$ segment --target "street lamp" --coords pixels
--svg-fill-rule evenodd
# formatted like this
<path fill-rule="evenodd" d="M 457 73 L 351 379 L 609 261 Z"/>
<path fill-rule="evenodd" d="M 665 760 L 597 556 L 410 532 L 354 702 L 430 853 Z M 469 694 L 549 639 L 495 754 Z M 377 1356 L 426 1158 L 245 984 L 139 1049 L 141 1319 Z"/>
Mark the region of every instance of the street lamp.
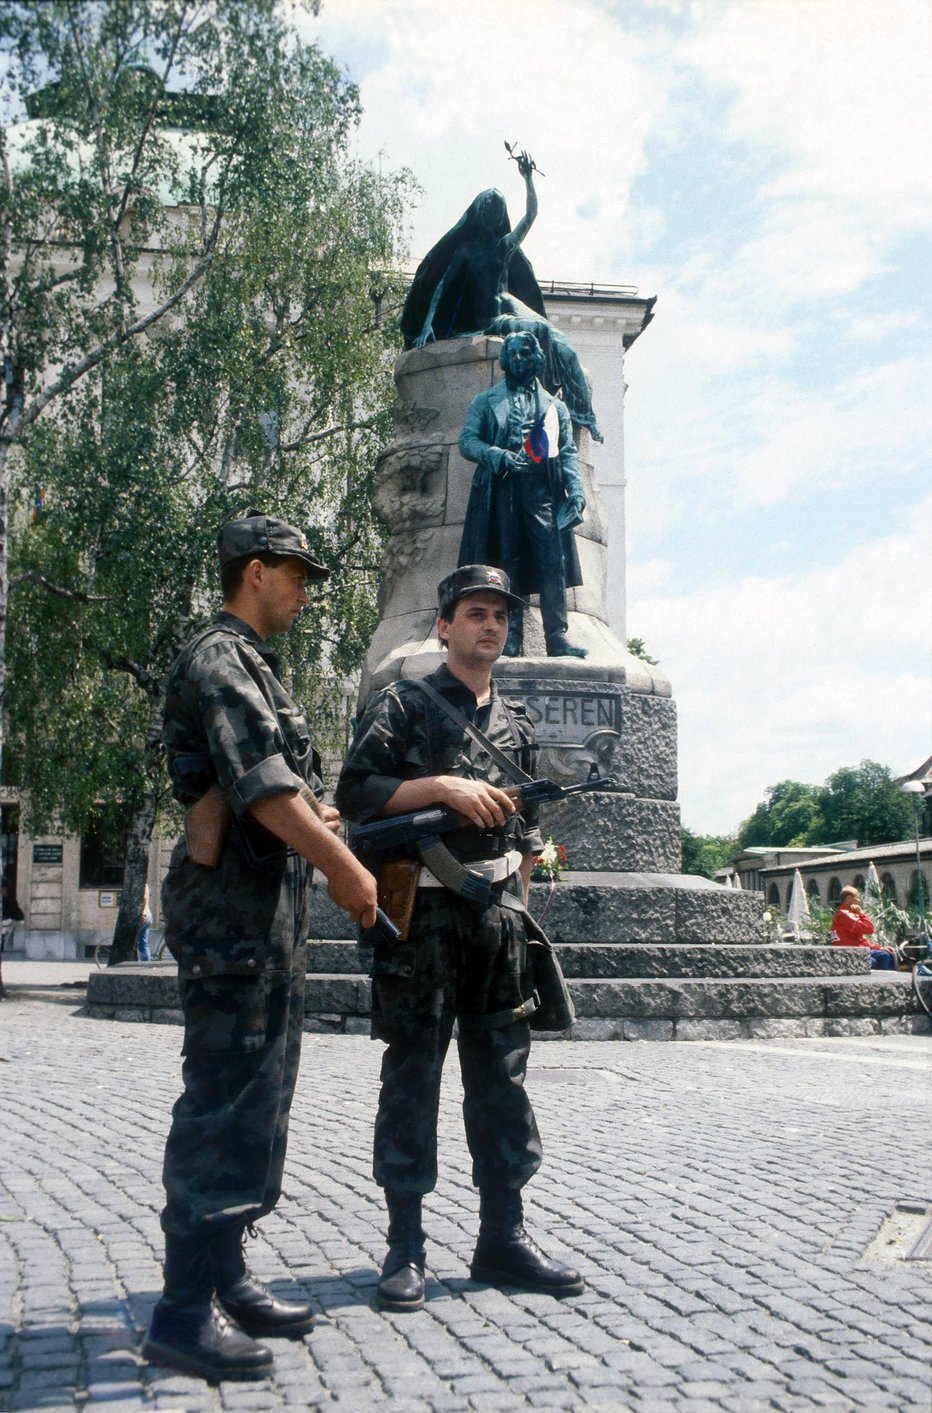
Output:
<path fill-rule="evenodd" d="M 902 784 L 901 788 L 902 792 L 910 796 L 913 804 L 916 859 L 917 893 L 918 908 L 923 931 L 925 931 L 925 905 L 923 879 L 921 869 L 920 846 L 920 822 L 922 810 L 919 797 L 925 797 L 925 787 L 921 781 L 911 780 Z"/>

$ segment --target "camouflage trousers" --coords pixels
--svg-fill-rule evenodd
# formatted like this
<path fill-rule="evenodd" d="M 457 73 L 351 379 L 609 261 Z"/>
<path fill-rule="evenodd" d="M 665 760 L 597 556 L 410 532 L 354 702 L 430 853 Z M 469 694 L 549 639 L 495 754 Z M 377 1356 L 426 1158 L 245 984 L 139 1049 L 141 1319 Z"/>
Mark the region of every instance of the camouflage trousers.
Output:
<path fill-rule="evenodd" d="M 280 1197 L 290 1114 L 301 1050 L 306 967 L 305 902 L 306 870 L 300 861 L 291 859 L 284 885 L 294 896 L 294 937 L 285 942 L 280 934 L 266 952 L 264 968 L 259 976 L 215 974 L 201 980 L 178 979 L 185 1024 L 182 1076 L 183 1092 L 174 1105 L 162 1172 L 167 1199 L 161 1219 L 164 1232 L 187 1236 L 214 1224 L 254 1222 L 272 1210 Z"/>
<path fill-rule="evenodd" d="M 463 1114 L 475 1185 L 521 1188 L 541 1165 L 542 1149 L 533 1109 L 524 1087 L 531 1033 L 526 1020 L 512 1021 L 509 1014 L 532 994 L 527 975 L 524 931 L 518 915 L 495 906 L 483 912 L 444 890 L 420 890 L 408 943 L 377 947 L 373 959 L 373 1036 L 387 1041 L 381 1072 L 381 1086 L 374 1138 L 374 1178 L 383 1188 L 421 1194 L 433 1190 L 437 1177 L 437 1124 L 442 1070 L 455 1020 L 459 1019 L 458 1047 L 464 1093 Z"/>

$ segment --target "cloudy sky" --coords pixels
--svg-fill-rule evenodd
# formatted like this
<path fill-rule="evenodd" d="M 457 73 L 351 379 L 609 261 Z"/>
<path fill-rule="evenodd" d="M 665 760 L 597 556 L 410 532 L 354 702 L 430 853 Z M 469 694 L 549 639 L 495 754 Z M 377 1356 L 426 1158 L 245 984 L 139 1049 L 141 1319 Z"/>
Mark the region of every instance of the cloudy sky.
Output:
<path fill-rule="evenodd" d="M 424 193 L 410 223 L 415 261 L 452 224 L 479 189 L 499 184 L 519 212 L 524 188 L 501 146 L 505 138 L 531 150 L 543 172 L 540 216 L 524 247 L 539 278 L 632 284 L 657 299 L 655 319 L 627 357 L 628 632 L 643 637 L 671 679 L 680 714 L 680 794 L 684 823 L 697 832 L 727 832 L 751 812 L 767 786 L 787 777 L 819 784 L 833 769 L 871 757 L 905 774 L 932 752 L 929 670 L 932 488 L 928 472 L 929 284 L 932 190 L 929 157 L 932 10 L 926 0 L 329 0 L 306 29 L 359 83 L 366 113 L 359 142 L 367 160 L 411 168 Z"/>

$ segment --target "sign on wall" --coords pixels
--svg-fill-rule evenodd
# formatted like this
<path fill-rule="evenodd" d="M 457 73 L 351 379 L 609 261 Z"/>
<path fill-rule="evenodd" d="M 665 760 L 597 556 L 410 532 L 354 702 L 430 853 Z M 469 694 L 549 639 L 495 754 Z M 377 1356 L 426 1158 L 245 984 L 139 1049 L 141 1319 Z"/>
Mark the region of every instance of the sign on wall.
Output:
<path fill-rule="evenodd" d="M 32 850 L 32 864 L 61 864 L 63 859 L 63 845 L 59 843 L 33 843 Z"/>

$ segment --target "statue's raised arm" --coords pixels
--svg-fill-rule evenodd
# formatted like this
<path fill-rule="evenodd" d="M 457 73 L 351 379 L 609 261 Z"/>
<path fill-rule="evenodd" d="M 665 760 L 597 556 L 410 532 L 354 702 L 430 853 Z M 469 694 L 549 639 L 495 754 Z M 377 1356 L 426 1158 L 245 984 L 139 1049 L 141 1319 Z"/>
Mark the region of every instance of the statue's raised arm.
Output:
<path fill-rule="evenodd" d="M 537 196 L 533 181 L 533 171 L 537 169 L 533 160 L 525 150 L 513 158 L 517 163 L 519 171 L 525 182 L 526 192 L 526 206 L 525 215 L 512 232 L 510 238 L 516 248 L 522 244 L 538 213 L 538 205 Z"/>

